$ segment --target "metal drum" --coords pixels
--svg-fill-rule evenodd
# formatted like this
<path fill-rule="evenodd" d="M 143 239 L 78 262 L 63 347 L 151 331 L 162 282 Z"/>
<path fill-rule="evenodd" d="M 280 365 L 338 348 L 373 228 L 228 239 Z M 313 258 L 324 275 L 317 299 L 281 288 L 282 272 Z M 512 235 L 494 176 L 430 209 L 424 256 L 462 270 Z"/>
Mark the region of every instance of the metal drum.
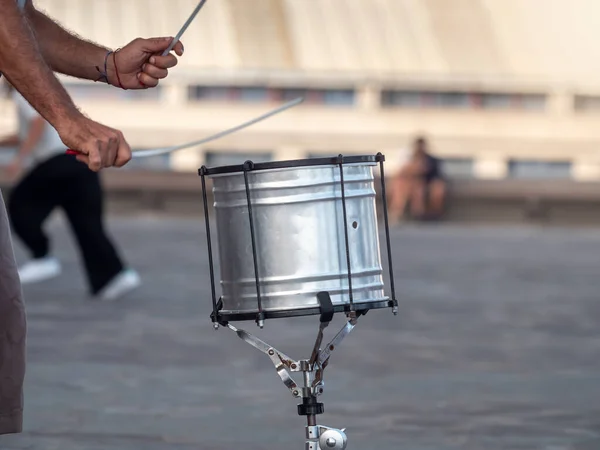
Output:
<path fill-rule="evenodd" d="M 231 321 L 317 314 L 321 311 L 317 293 L 328 292 L 335 311 L 364 310 L 391 306 L 389 297 L 384 294 L 383 271 L 380 254 L 373 168 L 380 162 L 376 156 L 359 156 L 355 157 L 324 158 L 266 163 L 247 162 L 243 165 L 200 169 L 203 183 L 209 245 L 210 235 L 206 197 L 205 177 L 212 179 L 222 294 L 215 310 L 217 321 Z M 212 268 L 212 249 L 210 249 L 211 281 L 214 287 Z"/>

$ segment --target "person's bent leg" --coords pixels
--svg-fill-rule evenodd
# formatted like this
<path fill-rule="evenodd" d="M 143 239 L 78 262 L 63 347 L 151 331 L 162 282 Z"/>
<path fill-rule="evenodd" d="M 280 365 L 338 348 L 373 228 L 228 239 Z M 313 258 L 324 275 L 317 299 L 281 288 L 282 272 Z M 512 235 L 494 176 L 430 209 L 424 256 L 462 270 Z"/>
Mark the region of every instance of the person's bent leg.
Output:
<path fill-rule="evenodd" d="M 425 216 L 426 210 L 426 183 L 421 179 L 415 179 L 412 188 L 410 202 L 410 212 L 412 217 L 416 219 L 421 219 Z"/>
<path fill-rule="evenodd" d="M 60 196 L 60 187 L 53 182 L 54 168 L 52 161 L 47 161 L 37 166 L 32 170 L 14 187 L 8 202 L 8 208 L 9 218 L 16 236 L 20 239 L 31 255 L 32 259 L 19 268 L 19 272 L 22 283 L 38 282 L 58 276 L 61 270 L 59 261 L 50 255 L 50 242 L 43 229 L 43 224 L 57 204 Z"/>
<path fill-rule="evenodd" d="M 22 292 L 11 240 L 9 223 L 4 202 L 0 194 L 0 435 L 23 432 L 23 389 L 25 373 L 26 347 L 26 319 L 22 296 Z"/>
<path fill-rule="evenodd" d="M 441 179 L 435 179 L 431 181 L 429 188 L 429 200 L 430 212 L 435 218 L 443 216 L 444 211 L 445 200 L 446 194 L 446 182 Z"/>
<path fill-rule="evenodd" d="M 53 199 L 52 184 L 45 175 L 46 169 L 52 167 L 42 164 L 31 171 L 13 188 L 7 203 L 9 218 L 14 232 L 25 246 L 33 258 L 42 258 L 47 256 L 49 252 L 49 240 L 42 227 L 43 223 L 56 205 L 56 198 Z"/>
<path fill-rule="evenodd" d="M 71 179 L 76 181 L 78 188 L 64 195 L 62 204 L 78 243 L 86 270 L 92 295 L 104 294 L 111 299 L 120 295 L 130 288 L 136 287 L 139 282 L 136 274 L 126 269 L 114 245 L 106 232 L 103 220 L 103 193 L 100 181 L 99 174 L 90 170 L 84 165 L 64 154 L 62 163 L 69 174 Z"/>
<path fill-rule="evenodd" d="M 389 214 L 391 222 L 395 223 L 403 219 L 410 194 L 412 185 L 412 178 L 402 174 L 398 174 L 393 180 L 391 184 L 391 196 L 389 207 Z"/>

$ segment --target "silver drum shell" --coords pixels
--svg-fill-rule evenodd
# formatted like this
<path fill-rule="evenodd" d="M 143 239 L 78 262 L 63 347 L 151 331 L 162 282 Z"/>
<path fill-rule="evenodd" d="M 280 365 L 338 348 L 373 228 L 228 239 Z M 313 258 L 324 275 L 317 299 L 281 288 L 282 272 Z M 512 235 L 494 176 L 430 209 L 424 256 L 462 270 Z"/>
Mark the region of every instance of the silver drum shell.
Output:
<path fill-rule="evenodd" d="M 254 226 L 260 292 L 263 311 L 298 311 L 318 307 L 317 292 L 328 291 L 334 306 L 349 304 L 349 288 L 339 165 L 316 166 L 247 171 Z M 255 279 L 253 255 L 244 172 L 212 175 L 220 265 L 220 274 L 223 306 L 221 314 L 258 313 L 258 302 Z M 385 297 L 379 243 L 373 170 L 374 163 L 343 164 L 353 299 L 354 303 L 374 303 L 389 300 Z"/>

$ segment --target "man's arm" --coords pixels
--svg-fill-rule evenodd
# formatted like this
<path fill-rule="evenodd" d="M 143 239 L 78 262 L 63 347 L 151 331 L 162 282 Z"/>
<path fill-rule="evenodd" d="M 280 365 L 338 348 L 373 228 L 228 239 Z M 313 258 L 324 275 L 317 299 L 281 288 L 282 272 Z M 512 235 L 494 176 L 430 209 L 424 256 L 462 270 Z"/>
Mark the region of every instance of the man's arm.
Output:
<path fill-rule="evenodd" d="M 2 11 L 2 18 L 0 29 L 0 70 L 17 90 L 33 105 L 43 117 L 58 129 L 65 120 L 72 120 L 81 114 L 77 109 L 69 96 L 40 53 L 33 34 L 27 22 L 19 9 L 15 0 L 0 0 L 0 11 Z"/>
<path fill-rule="evenodd" d="M 0 71 L 42 117 L 54 127 L 67 147 L 81 152 L 77 159 L 85 163 L 93 170 L 97 171 L 104 167 L 115 166 L 120 167 L 131 159 L 131 151 L 121 132 L 91 121 L 78 110 L 62 85 L 47 64 L 38 47 L 33 33 L 27 21 L 14 0 L 0 0 Z"/>
<path fill-rule="evenodd" d="M 52 70 L 62 71 L 67 74 L 96 80 L 96 65 L 103 65 L 106 49 L 84 41 L 47 22 L 49 18 L 40 16 L 30 0 L 25 5 L 26 13 L 20 11 L 15 0 L 0 0 L 0 70 L 17 90 L 58 132 L 64 144 L 79 153 L 76 158 L 96 171 L 104 167 L 116 166 L 121 167 L 131 159 L 131 150 L 121 132 L 92 121 L 80 113 Z M 112 65 L 107 73 L 110 84 L 127 89 L 142 89 L 158 85 L 159 81 L 167 76 L 168 69 L 177 65 L 177 59 L 173 54 L 160 55 L 171 43 L 172 37 L 146 39 L 136 38 L 117 53 L 112 53 Z M 183 45 L 178 41 L 172 50 L 178 55 L 183 55 Z M 120 72 L 115 72 L 117 64 Z M 36 41 L 41 43 L 43 51 Z"/>
<path fill-rule="evenodd" d="M 25 11 L 27 19 L 31 25 L 39 43 L 41 52 L 48 64 L 54 71 L 79 78 L 91 80 L 99 80 L 104 69 L 106 60 L 106 70 L 107 79 L 101 79 L 111 85 L 129 89 L 142 89 L 156 86 L 160 80 L 168 75 L 168 69 L 177 65 L 177 58 L 171 54 L 164 56 L 160 55 L 169 45 L 173 38 L 168 37 L 145 39 L 138 38 L 123 47 L 118 56 L 114 55 L 106 59 L 107 54 L 111 49 L 85 40 L 75 35 L 63 28 L 52 19 L 36 9 L 31 0 L 26 0 Z M 183 45 L 178 41 L 172 50 L 180 57 L 183 53 Z M 117 76 L 115 64 L 118 59 L 119 76 Z"/>
<path fill-rule="evenodd" d="M 105 56 L 110 49 L 82 39 L 68 32 L 44 14 L 36 9 L 31 0 L 27 0 L 25 6 L 25 14 L 37 37 L 40 50 L 47 62 L 55 72 L 89 80 L 98 80 L 101 74 L 95 67 L 99 67 L 103 72 Z"/>

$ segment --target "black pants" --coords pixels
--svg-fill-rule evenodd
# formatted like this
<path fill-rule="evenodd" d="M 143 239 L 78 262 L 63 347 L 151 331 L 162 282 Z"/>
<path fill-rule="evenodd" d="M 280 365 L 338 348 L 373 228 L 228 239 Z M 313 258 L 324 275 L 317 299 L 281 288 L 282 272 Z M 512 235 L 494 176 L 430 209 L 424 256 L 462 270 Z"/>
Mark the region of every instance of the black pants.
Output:
<path fill-rule="evenodd" d="M 49 240 L 42 227 L 49 214 L 57 207 L 61 207 L 64 211 L 75 235 L 85 267 L 91 293 L 95 294 L 123 269 L 123 264 L 103 225 L 103 194 L 98 173 L 89 170 L 87 166 L 79 162 L 74 157 L 65 154 L 52 157 L 33 168 L 13 189 L 8 202 L 8 210 L 13 230 L 29 250 L 34 258 L 40 258 L 48 255 L 50 250 Z"/>

